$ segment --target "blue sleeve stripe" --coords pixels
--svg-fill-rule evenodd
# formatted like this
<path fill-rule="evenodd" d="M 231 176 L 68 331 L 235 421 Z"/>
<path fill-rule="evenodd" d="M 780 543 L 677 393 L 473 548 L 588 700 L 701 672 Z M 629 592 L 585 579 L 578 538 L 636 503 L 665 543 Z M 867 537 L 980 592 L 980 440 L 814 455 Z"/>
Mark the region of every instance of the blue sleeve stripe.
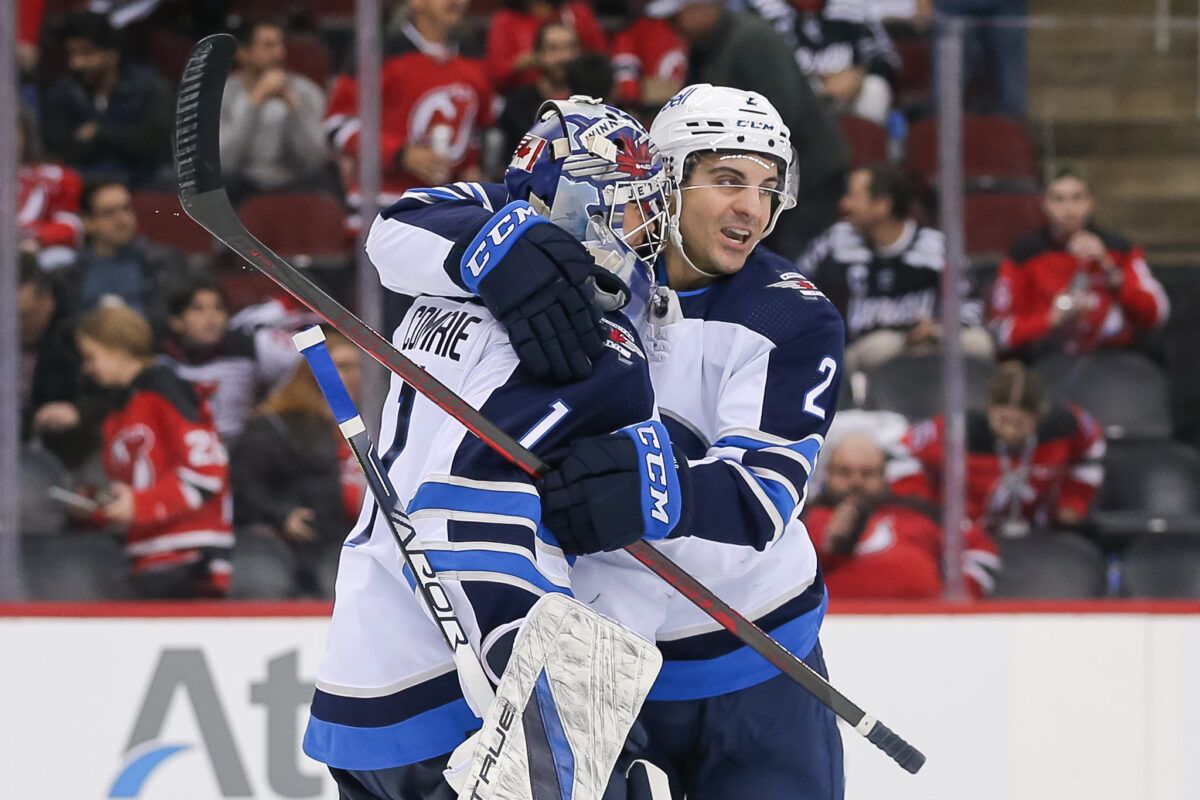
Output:
<path fill-rule="evenodd" d="M 562 592 L 568 588 L 567 584 L 559 584 L 554 582 L 537 568 L 529 557 L 512 553 L 478 550 L 427 550 L 426 554 L 432 566 L 440 575 L 446 572 L 459 572 L 459 581 L 464 580 L 463 573 L 489 573 L 516 578 L 537 588 L 544 592 Z M 488 580 L 480 575 L 479 580 Z"/>
<path fill-rule="evenodd" d="M 528 519 L 535 527 L 540 522 L 541 506 L 540 498 L 533 493 L 501 491 L 441 483 L 427 482 L 421 485 L 408 505 L 410 515 L 420 510 L 470 512 Z"/>
<path fill-rule="evenodd" d="M 755 474 L 761 477 L 775 478 L 786 481 L 795 491 L 798 496 L 809 479 L 809 471 L 806 466 L 793 456 L 786 456 L 777 451 L 766 450 L 762 451 L 749 451 L 743 454 L 740 462 Z"/>
<path fill-rule="evenodd" d="M 728 447 L 754 451 L 765 450 L 784 450 L 793 452 L 805 459 L 810 468 L 814 464 L 821 447 L 822 443 L 819 437 L 810 436 L 796 442 L 769 441 L 738 435 L 729 435 L 723 437 L 713 444 L 712 448 Z"/>
<path fill-rule="evenodd" d="M 780 520 L 779 524 L 782 526 L 788 523 L 796 509 L 797 501 L 794 488 L 784 480 L 777 480 L 770 477 L 757 474 L 748 468 L 745 468 L 745 474 L 749 479 L 754 481 L 778 513 Z"/>
<path fill-rule="evenodd" d="M 716 658 L 692 661 L 665 661 L 648 698 L 652 700 L 689 700 L 714 696 L 740 690 L 763 682 L 779 674 L 779 670 L 746 645 Z M 827 591 L 818 607 L 769 631 L 770 635 L 790 652 L 802 658 L 807 656 L 815 646 L 828 601 Z"/>
<path fill-rule="evenodd" d="M 311 715 L 303 742 L 303 750 L 310 757 L 335 768 L 353 770 L 378 770 L 411 764 L 450 752 L 466 738 L 467 734 L 479 727 L 479 721 L 470 710 L 464 698 L 430 710 L 390 726 L 362 728 L 328 722 Z"/>

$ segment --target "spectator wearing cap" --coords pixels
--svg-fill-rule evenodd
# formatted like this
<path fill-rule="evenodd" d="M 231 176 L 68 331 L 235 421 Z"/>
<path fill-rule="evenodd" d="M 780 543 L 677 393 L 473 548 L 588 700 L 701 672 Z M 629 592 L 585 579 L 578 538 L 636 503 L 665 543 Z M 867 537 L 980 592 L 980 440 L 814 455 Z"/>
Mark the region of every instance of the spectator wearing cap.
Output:
<path fill-rule="evenodd" d="M 967 476 L 966 515 L 994 535 L 1022 535 L 1034 530 L 1079 526 L 1085 519 L 1093 498 L 1103 478 L 1106 443 L 1098 422 L 1086 411 L 1071 403 L 1044 404 L 1040 378 L 1015 360 L 1000 364 L 988 384 L 986 412 L 968 410 L 966 422 Z M 943 502 L 941 485 L 944 468 L 945 419 L 941 415 L 913 427 L 905 436 L 896 459 L 889 464 L 888 475 L 896 494 L 917 496 L 939 505 Z"/>
<path fill-rule="evenodd" d="M 802 518 L 818 550 L 818 556 L 830 595 L 836 599 L 915 599 L 940 597 L 943 592 L 943 534 L 937 519 L 939 508 L 922 499 L 892 495 L 885 476 L 886 452 L 869 433 L 851 433 L 839 440 L 828 455 L 825 483 L 821 494 L 806 504 Z M 992 592 L 1000 563 L 995 542 L 977 526 L 969 529 L 961 567 L 968 591 L 976 598 Z"/>
<path fill-rule="evenodd" d="M 867 371 L 900 354 L 918 355 L 938 350 L 942 337 L 940 318 L 941 285 L 946 262 L 944 236 L 940 231 L 919 224 L 911 215 L 911 189 L 903 169 L 883 163 L 853 171 L 841 207 L 845 220 L 834 225 L 808 249 L 800 261 L 800 272 L 815 282 L 836 305 L 847 323 L 846 369 L 850 371 Z M 983 305 L 977 300 L 963 300 L 960 337 L 965 353 L 990 360 L 995 350 L 989 334 L 982 325 Z"/>
<path fill-rule="evenodd" d="M 689 47 L 687 83 L 708 83 L 760 92 L 776 107 L 791 132 L 791 139 L 798 152 L 799 204 L 786 225 L 780 225 L 767 244 L 786 258 L 796 258 L 808 243 L 836 221 L 838 203 L 844 191 L 847 165 L 847 148 L 838 126 L 814 93 L 796 62 L 790 48 L 766 21 L 756 16 L 732 11 L 716 0 L 653 0 L 645 10 L 649 16 L 666 19 Z"/>
<path fill-rule="evenodd" d="M 1001 350 L 1008 355 L 1030 358 L 1056 351 L 1076 354 L 1096 349 L 1116 349 L 1134 347 L 1165 324 L 1169 314 L 1168 297 L 1150 271 L 1140 247 L 1111 232 L 1096 227 L 1093 221 L 1095 205 L 1086 176 L 1077 168 L 1069 164 L 1057 170 L 1047 186 L 1042 204 L 1049 224 L 1017 240 L 1000 266 L 992 294 L 988 319 Z"/>
<path fill-rule="evenodd" d="M 117 34 L 102 14 L 82 13 L 69 19 L 62 32 L 69 73 L 59 78 L 48 91 L 42 109 L 42 126 L 48 151 L 88 177 L 102 174 L 117 178 L 130 187 L 149 183 L 162 169 L 169 168 L 173 111 L 172 93 L 166 81 L 151 69 L 123 59 Z"/>

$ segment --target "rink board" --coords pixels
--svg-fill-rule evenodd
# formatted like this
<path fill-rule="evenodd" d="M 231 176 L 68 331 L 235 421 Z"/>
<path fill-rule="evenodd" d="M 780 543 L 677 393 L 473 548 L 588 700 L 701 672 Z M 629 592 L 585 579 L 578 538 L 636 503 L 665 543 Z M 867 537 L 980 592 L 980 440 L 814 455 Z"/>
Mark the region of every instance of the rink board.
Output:
<path fill-rule="evenodd" d="M 1200 604 L 1098 604 L 1014 605 L 983 613 L 934 604 L 904 607 L 841 604 L 827 620 L 821 636 L 835 686 L 926 753 L 929 761 L 919 776 L 909 776 L 852 731 L 844 729 L 848 800 L 1137 800 L 1194 800 L 1200 790 Z M 222 798 L 336 798 L 325 770 L 299 752 L 311 686 L 322 653 L 328 607 L 321 605 L 210 605 L 176 606 L 0 606 L 0 796 L 62 798 L 138 797 L 147 800 L 218 800 Z"/>

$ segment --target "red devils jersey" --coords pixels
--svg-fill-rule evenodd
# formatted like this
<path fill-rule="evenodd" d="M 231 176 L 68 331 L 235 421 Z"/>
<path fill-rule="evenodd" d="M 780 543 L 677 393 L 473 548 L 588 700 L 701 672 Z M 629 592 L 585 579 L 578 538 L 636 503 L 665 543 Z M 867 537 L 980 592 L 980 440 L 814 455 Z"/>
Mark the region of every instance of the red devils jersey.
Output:
<path fill-rule="evenodd" d="M 18 170 L 18 222 L 22 237 L 35 239 L 40 247 L 61 246 L 75 248 L 82 244 L 82 224 L 78 214 L 82 183 L 78 173 L 56 164 L 21 165 Z"/>
<path fill-rule="evenodd" d="M 1102 480 L 1105 443 L 1100 427 L 1093 417 L 1075 405 L 1058 404 L 1039 422 L 1034 438 L 1016 453 L 997 443 L 983 412 L 967 413 L 967 517 L 990 530 L 1005 519 L 1023 519 L 1040 528 L 1054 524 L 1062 507 L 1085 517 L 1093 497 Z M 944 419 L 940 416 L 911 428 L 902 443 L 903 453 L 889 464 L 889 475 L 895 493 L 919 496 L 940 505 L 944 439 Z"/>
<path fill-rule="evenodd" d="M 576 30 L 582 50 L 602 52 L 607 51 L 607 38 L 588 2 L 565 2 L 555 17 L 542 18 L 511 9 L 499 9 L 491 15 L 486 47 L 487 74 L 497 91 L 506 91 L 517 86 L 532 83 L 537 79 L 537 70 L 532 68 L 516 69 L 515 62 L 518 57 L 532 51 L 537 32 L 543 25 L 551 21 L 560 22 Z"/>
<path fill-rule="evenodd" d="M 633 103 L 641 100 L 641 78 L 648 77 L 685 81 L 687 69 L 687 51 L 684 43 L 665 20 L 642 16 L 635 23 L 615 37 L 612 52 L 612 58 L 617 95 L 620 103 Z"/>
<path fill-rule="evenodd" d="M 902 503 L 888 503 L 884 501 L 867 517 L 857 544 L 850 556 L 824 552 L 828 526 L 837 506 L 816 504 L 805 511 L 803 520 L 817 548 L 827 587 L 832 598 L 861 599 L 905 599 L 938 598 L 943 594 L 942 555 L 942 531 L 939 525 L 927 515 Z M 968 532 L 964 550 L 962 568 L 968 590 L 975 598 L 992 593 L 1000 564 L 997 546 L 977 525 Z"/>
<path fill-rule="evenodd" d="M 1052 237 L 1048 228 L 1043 228 L 1017 242 L 1001 266 L 993 289 L 989 320 L 1002 350 L 1020 351 L 1041 340 L 1059 336 L 1068 352 L 1078 352 L 1100 347 L 1125 348 L 1140 334 L 1164 324 L 1170 311 L 1166 294 L 1147 266 L 1141 249 L 1118 237 L 1096 230 L 1122 277 L 1120 285 L 1113 288 L 1100 264 L 1080 264 Z M 1056 295 L 1075 285 L 1085 294 L 1087 307 L 1074 326 L 1067 330 L 1051 331 L 1050 317 Z"/>
<path fill-rule="evenodd" d="M 127 532 L 126 553 L 132 558 L 134 571 L 164 562 L 190 558 L 198 548 L 215 548 L 228 551 L 234 540 L 228 516 L 227 457 L 206 404 L 202 404 L 192 386 L 164 366 L 151 366 L 142 371 L 130 388 L 130 397 L 123 407 L 109 414 L 102 425 L 104 470 L 112 481 L 128 484 L 133 490 L 135 517 Z"/>
<path fill-rule="evenodd" d="M 385 60 L 381 75 L 381 125 L 382 193 L 392 201 L 405 191 L 426 183 L 396 166 L 401 148 L 410 143 L 432 146 L 453 163 L 455 173 L 476 165 L 478 156 L 478 132 L 492 122 L 492 91 L 479 63 L 460 56 L 452 49 L 424 42 L 411 25 L 405 25 L 397 50 Z M 360 125 L 357 108 L 357 81 L 352 77 L 344 75 L 338 78 L 331 93 L 324 127 L 337 149 L 349 155 L 358 154 Z"/>

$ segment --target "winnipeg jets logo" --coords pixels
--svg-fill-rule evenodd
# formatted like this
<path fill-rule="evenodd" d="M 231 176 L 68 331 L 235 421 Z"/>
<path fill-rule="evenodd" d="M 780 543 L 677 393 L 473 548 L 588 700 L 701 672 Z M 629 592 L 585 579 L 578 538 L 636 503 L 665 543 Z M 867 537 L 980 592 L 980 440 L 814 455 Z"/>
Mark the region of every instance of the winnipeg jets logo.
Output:
<path fill-rule="evenodd" d="M 802 296 L 815 299 L 824 297 L 823 293 L 810 281 L 798 272 L 787 272 L 779 276 L 781 280 L 767 285 L 767 288 L 773 288 L 792 289 L 798 291 Z"/>
<path fill-rule="evenodd" d="M 607 329 L 607 333 L 604 337 L 605 346 L 615 351 L 623 362 L 631 362 L 636 358 L 646 359 L 644 354 L 631 332 L 614 322 L 607 319 L 601 319 L 602 323 Z"/>

